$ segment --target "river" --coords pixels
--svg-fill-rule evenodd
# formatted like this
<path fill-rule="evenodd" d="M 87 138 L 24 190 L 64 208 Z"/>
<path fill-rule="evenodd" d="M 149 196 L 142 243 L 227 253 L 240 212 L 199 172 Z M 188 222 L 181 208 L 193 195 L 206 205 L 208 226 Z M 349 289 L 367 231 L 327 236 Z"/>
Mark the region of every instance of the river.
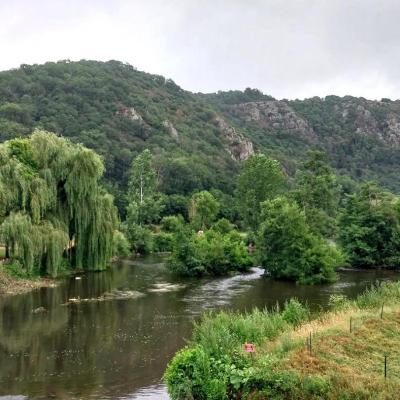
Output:
<path fill-rule="evenodd" d="M 224 308 L 243 311 L 258 307 L 270 307 L 293 296 L 308 303 L 312 308 L 326 307 L 330 294 L 338 293 L 353 297 L 377 280 L 398 280 L 398 273 L 380 270 L 372 271 L 342 272 L 337 283 L 321 286 L 301 286 L 286 282 L 277 282 L 264 277 L 261 269 L 255 268 L 248 274 L 226 278 L 195 280 L 176 280 L 166 271 L 162 257 L 153 257 L 120 261 L 107 271 L 66 279 L 56 288 L 45 288 L 25 294 L 0 299 L 0 399 L 153 399 L 162 400 L 168 398 L 161 379 L 167 363 L 176 351 L 190 338 L 192 323 L 205 310 Z"/>

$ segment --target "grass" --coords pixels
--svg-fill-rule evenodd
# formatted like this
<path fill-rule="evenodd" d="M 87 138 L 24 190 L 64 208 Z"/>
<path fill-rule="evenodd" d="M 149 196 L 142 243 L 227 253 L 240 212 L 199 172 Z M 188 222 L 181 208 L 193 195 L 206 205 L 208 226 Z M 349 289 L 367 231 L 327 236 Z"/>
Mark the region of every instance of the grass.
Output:
<path fill-rule="evenodd" d="M 285 338 L 280 337 L 272 348 L 270 344 L 262 349 L 264 354 L 258 355 L 261 359 L 267 352 L 274 352 L 283 347 L 283 341 L 293 343 L 288 351 L 284 352 L 275 366 L 276 371 L 289 373 L 299 377 L 302 384 L 305 379 L 317 378 L 326 382 L 329 389 L 323 396 L 327 399 L 365 399 L 379 398 L 395 399 L 400 390 L 400 305 L 396 304 L 385 308 L 381 319 L 379 309 L 363 311 L 353 308 L 341 313 L 334 313 L 321 321 L 305 324 Z M 312 331 L 312 350 L 304 343 Z M 384 358 L 387 354 L 387 378 L 384 377 Z M 309 393 L 303 392 L 304 398 L 308 398 Z M 352 332 L 350 332 L 350 317 L 352 321 Z"/>
<path fill-rule="evenodd" d="M 5 247 L 1 246 L 0 247 L 0 260 L 3 259 L 5 259 Z"/>
<path fill-rule="evenodd" d="M 207 314 L 201 323 L 195 326 L 192 342 L 173 359 L 167 370 L 165 378 L 172 399 L 181 399 L 190 397 L 214 400 L 231 398 L 250 399 L 316 399 L 341 400 L 349 399 L 399 399 L 400 386 L 400 282 L 381 284 L 370 289 L 352 301 L 340 296 L 333 296 L 331 310 L 313 315 L 295 299 L 286 304 L 283 310 L 264 311 L 256 310 L 246 314 L 223 312 L 213 315 Z M 243 350 L 243 344 L 248 341 L 256 344 L 256 354 L 248 355 Z M 311 353 L 306 342 L 312 332 L 312 346 Z M 384 377 L 384 358 L 387 354 L 387 378 Z M 350 333 L 350 319 L 352 328 Z"/>

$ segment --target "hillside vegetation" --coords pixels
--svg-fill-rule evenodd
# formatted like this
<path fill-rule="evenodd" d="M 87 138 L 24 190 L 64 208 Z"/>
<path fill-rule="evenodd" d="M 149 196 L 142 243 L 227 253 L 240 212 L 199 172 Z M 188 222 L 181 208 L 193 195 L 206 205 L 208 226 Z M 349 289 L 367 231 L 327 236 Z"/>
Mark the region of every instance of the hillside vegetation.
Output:
<path fill-rule="evenodd" d="M 396 181 L 397 166 L 400 161 L 400 101 L 371 101 L 360 98 L 329 96 L 324 99 L 318 98 L 290 101 L 279 101 L 254 89 L 204 95 L 190 93 L 164 77 L 138 71 L 132 66 L 116 61 L 103 62 L 89 61 L 72 62 L 62 61 L 40 65 L 23 65 L 17 69 L 0 73 L 0 141 L 27 135 L 36 127 L 65 136 L 75 142 L 80 142 L 104 156 L 108 181 L 119 203 L 123 196 L 118 195 L 126 190 L 127 172 L 132 158 L 147 148 L 154 154 L 162 192 L 169 194 L 187 194 L 195 190 L 218 188 L 225 192 L 233 191 L 232 178 L 237 171 L 239 162 L 255 151 L 260 151 L 280 161 L 289 177 L 293 175 L 308 149 L 319 149 L 327 152 L 333 166 L 341 174 L 347 174 L 356 180 L 375 179 L 388 189 L 397 190 L 400 184 Z"/>

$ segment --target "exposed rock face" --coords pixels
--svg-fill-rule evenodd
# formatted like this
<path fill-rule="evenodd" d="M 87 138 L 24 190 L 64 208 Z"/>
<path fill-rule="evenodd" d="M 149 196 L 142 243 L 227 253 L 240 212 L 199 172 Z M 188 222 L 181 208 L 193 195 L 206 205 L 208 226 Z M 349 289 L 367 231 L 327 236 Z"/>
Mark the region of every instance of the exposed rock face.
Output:
<path fill-rule="evenodd" d="M 220 116 L 216 115 L 214 119 L 216 125 L 221 133 L 224 137 L 227 143 L 226 149 L 230 154 L 233 159 L 239 161 L 245 160 L 253 154 L 254 154 L 253 143 L 249 140 L 245 138 L 240 134 Z"/>
<path fill-rule="evenodd" d="M 162 124 L 173 138 L 177 140 L 178 138 L 179 140 L 179 136 L 178 132 L 171 122 L 167 120 L 164 120 Z"/>
<path fill-rule="evenodd" d="M 143 119 L 141 115 L 133 108 L 135 107 L 123 107 L 119 109 L 116 114 L 123 117 L 127 118 L 133 121 L 142 121 Z"/>
<path fill-rule="evenodd" d="M 357 101 L 351 100 L 344 102 L 339 106 L 337 105 L 335 109 L 343 119 L 345 123 L 353 121 L 356 132 L 362 134 L 369 136 L 374 136 L 383 141 L 385 144 L 393 146 L 400 146 L 400 116 L 392 110 L 384 103 L 376 101 L 364 100 L 357 99 Z M 381 118 L 377 118 L 377 114 L 372 111 L 379 108 L 384 111 L 381 116 Z"/>
<path fill-rule="evenodd" d="M 254 122 L 265 128 L 269 128 L 276 131 L 282 130 L 302 137 L 310 141 L 316 141 L 316 134 L 306 121 L 294 112 L 289 105 L 282 101 L 270 100 L 272 101 L 263 101 L 242 103 L 232 106 L 232 114 L 249 122 Z"/>

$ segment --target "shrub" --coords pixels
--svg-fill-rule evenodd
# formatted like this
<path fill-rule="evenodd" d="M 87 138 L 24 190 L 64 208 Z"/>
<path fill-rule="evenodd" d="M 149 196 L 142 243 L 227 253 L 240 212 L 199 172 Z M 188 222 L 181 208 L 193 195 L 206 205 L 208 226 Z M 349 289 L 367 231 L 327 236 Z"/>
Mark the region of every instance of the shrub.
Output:
<path fill-rule="evenodd" d="M 180 215 L 171 215 L 163 217 L 161 221 L 161 228 L 166 232 L 175 233 L 180 229 L 181 229 L 185 222 L 183 216 L 179 214 Z"/>
<path fill-rule="evenodd" d="M 128 256 L 131 254 L 130 245 L 128 241 L 123 232 L 116 230 L 113 235 L 113 255 L 116 256 L 121 257 Z"/>
<path fill-rule="evenodd" d="M 212 229 L 217 232 L 222 234 L 226 234 L 234 230 L 235 228 L 235 226 L 228 220 L 224 218 L 222 218 L 213 224 Z"/>
<path fill-rule="evenodd" d="M 151 249 L 155 252 L 168 252 L 172 251 L 173 245 L 173 235 L 170 233 L 159 232 L 161 233 L 154 234 L 153 237 L 153 249 Z"/>
<path fill-rule="evenodd" d="M 283 311 L 282 312 L 282 316 L 284 320 L 294 326 L 296 326 L 310 317 L 310 312 L 308 308 L 304 306 L 295 298 L 291 298 L 291 299 L 285 302 Z"/>
<path fill-rule="evenodd" d="M 231 271 L 245 271 L 253 264 L 241 237 L 235 230 L 224 234 L 214 230 L 210 230 L 201 235 L 196 234 L 186 228 L 175 234 L 172 255 L 168 263 L 169 268 L 177 274 L 189 276 L 216 275 L 224 275 Z"/>

